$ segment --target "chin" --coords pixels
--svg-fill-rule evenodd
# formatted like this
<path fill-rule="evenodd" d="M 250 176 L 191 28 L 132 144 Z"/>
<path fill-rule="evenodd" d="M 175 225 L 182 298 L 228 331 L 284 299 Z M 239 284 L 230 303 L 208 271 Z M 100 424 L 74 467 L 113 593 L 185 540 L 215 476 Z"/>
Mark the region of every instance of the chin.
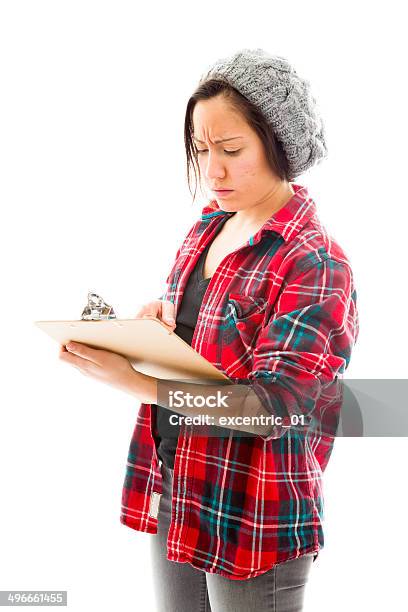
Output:
<path fill-rule="evenodd" d="M 237 208 L 235 207 L 230 205 L 230 206 L 220 203 L 218 203 L 219 205 L 220 210 L 221 210 L 228 213 L 231 212 L 237 212 Z"/>
<path fill-rule="evenodd" d="M 235 212 L 241 208 L 235 203 L 228 201 L 225 199 L 221 198 L 217 198 L 215 197 L 214 199 L 221 210 L 225 211 L 226 212 Z"/>
<path fill-rule="evenodd" d="M 217 201 L 220 208 L 222 210 L 225 212 L 237 212 L 241 210 L 243 210 L 243 208 L 236 204 L 231 203 L 227 203 L 224 201 Z"/>

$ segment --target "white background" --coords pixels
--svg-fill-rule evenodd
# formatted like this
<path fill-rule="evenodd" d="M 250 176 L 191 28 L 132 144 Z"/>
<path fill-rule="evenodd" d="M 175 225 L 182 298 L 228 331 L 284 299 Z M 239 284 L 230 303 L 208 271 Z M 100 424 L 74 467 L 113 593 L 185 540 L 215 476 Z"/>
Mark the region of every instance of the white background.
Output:
<path fill-rule="evenodd" d="M 66 589 L 71 610 L 154 610 L 149 559 L 149 535 L 126 528 L 119 521 L 121 492 L 128 448 L 139 405 L 132 397 L 86 377 L 57 359 L 58 345 L 33 325 L 35 320 L 79 318 L 91 288 L 112 304 L 121 318 L 132 317 L 141 304 L 159 296 L 180 242 L 206 202 L 201 196 L 192 206 L 185 173 L 183 126 L 186 103 L 207 65 L 244 47 L 259 47 L 288 59 L 311 84 L 326 124 L 330 158 L 295 181 L 307 186 L 323 223 L 347 253 L 352 264 L 358 295 L 360 333 L 346 378 L 406 378 L 406 196 L 406 36 L 399 2 L 306 3 L 240 2 L 173 3 L 22 1 L 14 0 L 0 4 L 1 305 L 0 538 L 0 590 Z M 305 603 L 305 612 L 405 610 L 406 603 L 406 460 L 408 444 L 406 438 L 338 439 L 325 476 L 325 546 L 310 574 Z"/>

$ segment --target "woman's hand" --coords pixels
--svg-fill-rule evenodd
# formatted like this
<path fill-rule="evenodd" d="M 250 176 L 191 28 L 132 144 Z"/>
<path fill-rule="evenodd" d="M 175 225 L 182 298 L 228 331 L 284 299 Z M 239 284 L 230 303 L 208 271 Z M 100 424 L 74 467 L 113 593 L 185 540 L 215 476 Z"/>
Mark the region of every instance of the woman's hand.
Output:
<path fill-rule="evenodd" d="M 157 395 L 157 379 L 142 374 L 134 370 L 129 361 L 124 357 L 116 353 L 100 349 L 94 349 L 82 343 L 74 342 L 69 342 L 66 346 L 62 345 L 60 347 L 59 358 L 69 364 L 76 368 L 83 374 L 120 389 L 128 393 L 135 395 L 142 401 L 154 399 Z"/>
<path fill-rule="evenodd" d="M 154 300 L 142 306 L 141 308 L 135 316 L 135 318 L 144 317 L 152 317 L 157 318 L 173 330 L 176 326 L 175 317 L 174 319 L 175 312 L 175 308 L 173 303 L 169 301 L 165 300 Z"/>
<path fill-rule="evenodd" d="M 77 369 L 83 374 L 120 389 L 137 397 L 144 403 L 155 403 L 157 399 L 157 379 L 143 374 L 134 370 L 128 359 L 114 352 L 92 348 L 85 344 L 77 342 L 69 342 L 66 346 L 60 345 L 59 358 Z M 140 308 L 134 318 L 149 317 L 157 318 L 172 330 L 177 326 L 174 317 L 175 311 L 173 303 L 169 301 L 153 300 Z"/>

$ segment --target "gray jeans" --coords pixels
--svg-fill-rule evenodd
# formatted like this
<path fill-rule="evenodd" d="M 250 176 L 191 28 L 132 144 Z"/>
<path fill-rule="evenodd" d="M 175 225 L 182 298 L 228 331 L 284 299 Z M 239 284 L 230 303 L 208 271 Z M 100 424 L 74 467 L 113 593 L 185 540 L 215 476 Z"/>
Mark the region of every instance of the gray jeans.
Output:
<path fill-rule="evenodd" d="M 168 560 L 166 556 L 167 548 L 167 537 L 171 514 L 171 503 L 173 471 L 162 463 L 163 487 L 158 516 L 159 522 L 157 535 L 151 536 L 151 557 L 153 565 L 153 579 L 158 612 L 300 612 L 303 608 L 304 590 L 314 558 L 314 552 L 277 565 L 265 573 L 246 580 L 231 580 L 217 574 L 212 574 L 198 569 L 187 563 L 179 563 Z"/>

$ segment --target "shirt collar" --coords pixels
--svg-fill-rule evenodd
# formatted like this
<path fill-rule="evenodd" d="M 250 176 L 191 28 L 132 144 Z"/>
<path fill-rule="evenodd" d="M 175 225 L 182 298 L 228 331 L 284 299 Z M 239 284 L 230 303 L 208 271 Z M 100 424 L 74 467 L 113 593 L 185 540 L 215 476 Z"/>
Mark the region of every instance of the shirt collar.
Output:
<path fill-rule="evenodd" d="M 287 201 L 285 205 L 272 215 L 249 241 L 250 244 L 256 244 L 267 231 L 275 232 L 282 236 L 286 243 L 291 241 L 299 232 L 309 219 L 316 214 L 316 205 L 312 198 L 310 198 L 306 187 L 292 182 L 291 185 L 294 191 L 292 197 Z M 219 206 L 216 200 L 211 200 L 202 210 L 201 219 L 203 220 L 232 213 L 223 211 Z"/>

